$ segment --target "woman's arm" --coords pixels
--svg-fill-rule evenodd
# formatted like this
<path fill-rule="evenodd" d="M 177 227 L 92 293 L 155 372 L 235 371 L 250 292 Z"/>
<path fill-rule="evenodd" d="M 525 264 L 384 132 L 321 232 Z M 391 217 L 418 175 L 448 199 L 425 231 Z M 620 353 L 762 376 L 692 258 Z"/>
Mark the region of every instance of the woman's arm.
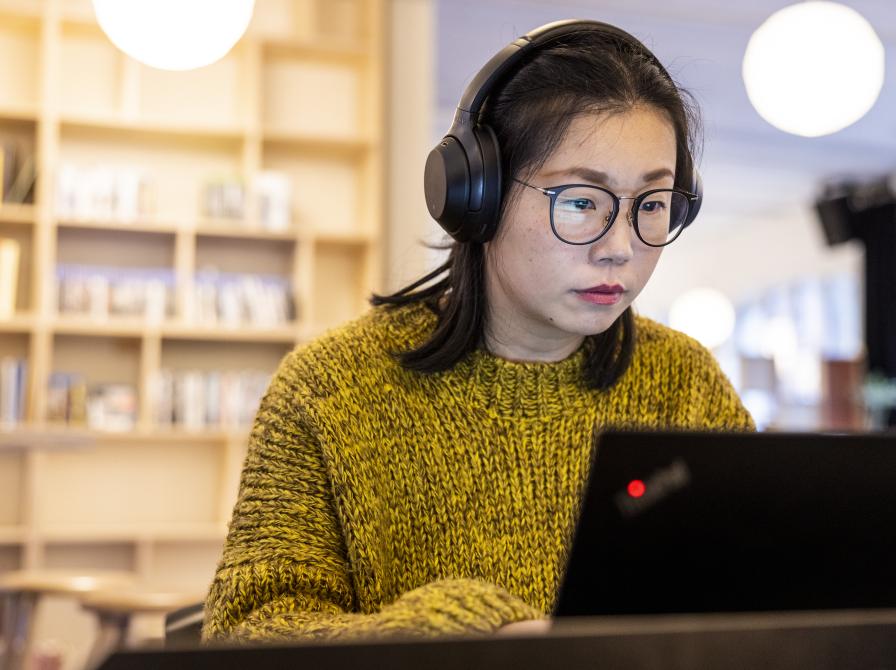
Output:
<path fill-rule="evenodd" d="M 456 579 L 436 581 L 406 593 L 372 613 L 360 613 L 352 578 L 352 569 L 324 460 L 311 423 L 302 409 L 312 399 L 296 362 L 300 354 L 293 353 L 284 360 L 261 404 L 250 439 L 248 455 L 241 478 L 240 491 L 223 554 L 206 602 L 205 639 L 254 641 L 290 638 L 340 638 L 373 635 L 429 636 L 492 631 L 509 622 L 539 617 L 542 613 L 496 585 L 476 580 Z"/>

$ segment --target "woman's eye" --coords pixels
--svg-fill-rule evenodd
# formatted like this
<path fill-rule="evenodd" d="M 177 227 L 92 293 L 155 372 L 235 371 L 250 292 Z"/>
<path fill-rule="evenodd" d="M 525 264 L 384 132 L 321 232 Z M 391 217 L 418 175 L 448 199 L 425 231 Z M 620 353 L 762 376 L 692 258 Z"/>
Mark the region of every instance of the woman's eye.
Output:
<path fill-rule="evenodd" d="M 591 210 L 595 209 L 595 205 L 592 200 L 585 198 L 577 198 L 573 199 L 564 199 L 559 202 L 560 206 L 567 209 L 580 211 L 587 210 Z"/>
<path fill-rule="evenodd" d="M 640 210 L 647 213 L 657 213 L 661 211 L 666 208 L 665 202 L 658 201 L 646 201 L 641 204 Z"/>

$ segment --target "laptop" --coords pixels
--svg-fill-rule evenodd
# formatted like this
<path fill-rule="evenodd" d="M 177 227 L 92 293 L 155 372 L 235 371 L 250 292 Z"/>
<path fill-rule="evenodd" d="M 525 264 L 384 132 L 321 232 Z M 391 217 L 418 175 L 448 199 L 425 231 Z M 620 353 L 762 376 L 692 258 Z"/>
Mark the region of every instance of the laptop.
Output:
<path fill-rule="evenodd" d="M 594 459 L 554 616 L 648 615 L 896 608 L 896 434 L 796 434 L 774 433 L 609 432 L 597 435 Z"/>

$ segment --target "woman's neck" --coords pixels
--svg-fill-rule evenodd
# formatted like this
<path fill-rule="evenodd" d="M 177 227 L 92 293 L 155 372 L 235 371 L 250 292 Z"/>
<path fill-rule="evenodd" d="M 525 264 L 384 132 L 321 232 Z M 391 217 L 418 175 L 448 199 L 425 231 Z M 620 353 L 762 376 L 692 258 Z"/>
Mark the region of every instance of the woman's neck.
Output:
<path fill-rule="evenodd" d="M 565 334 L 561 337 L 553 337 L 545 336 L 515 319 L 499 318 L 489 315 L 486 319 L 484 331 L 484 346 L 491 354 L 510 361 L 527 362 L 554 362 L 564 360 L 579 349 L 584 339 L 582 335 Z"/>

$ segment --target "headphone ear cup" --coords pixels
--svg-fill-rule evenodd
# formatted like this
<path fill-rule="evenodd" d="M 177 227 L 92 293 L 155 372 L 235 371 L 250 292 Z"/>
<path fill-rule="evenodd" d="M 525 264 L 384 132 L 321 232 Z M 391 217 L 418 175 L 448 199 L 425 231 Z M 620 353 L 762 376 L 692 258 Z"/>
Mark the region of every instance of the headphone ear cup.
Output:
<path fill-rule="evenodd" d="M 430 215 L 456 240 L 461 233 L 470 193 L 470 174 L 468 161 L 463 147 L 454 136 L 445 136 L 439 144 L 430 151 L 425 164 L 424 181 L 425 198 Z"/>
<path fill-rule="evenodd" d="M 703 199 L 703 187 L 702 178 L 698 169 L 694 165 L 690 192 L 698 196 L 697 200 L 693 201 L 688 211 L 688 215 L 684 227 L 690 226 L 697 216 L 701 208 Z"/>
<path fill-rule="evenodd" d="M 481 160 L 480 183 L 471 184 L 473 190 L 479 189 L 481 204 L 478 210 L 469 212 L 464 227 L 471 231 L 469 239 L 476 242 L 484 243 L 492 239 L 496 233 L 502 198 L 502 175 L 500 149 L 496 135 L 490 125 L 484 124 L 473 128 Z"/>

